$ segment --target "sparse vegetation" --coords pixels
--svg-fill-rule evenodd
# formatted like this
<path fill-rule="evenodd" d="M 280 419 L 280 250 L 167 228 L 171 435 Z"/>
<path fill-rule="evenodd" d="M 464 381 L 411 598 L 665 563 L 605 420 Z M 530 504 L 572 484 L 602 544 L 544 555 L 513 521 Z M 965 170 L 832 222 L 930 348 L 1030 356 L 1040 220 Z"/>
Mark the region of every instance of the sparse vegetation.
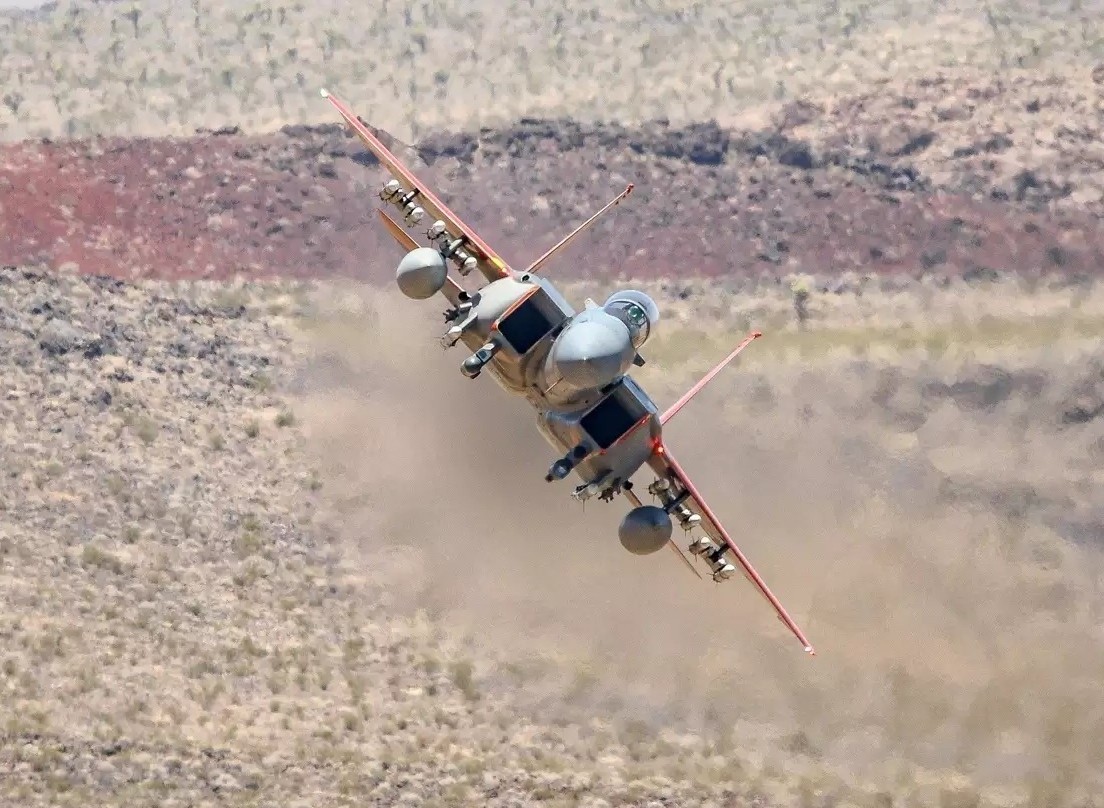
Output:
<path fill-rule="evenodd" d="M 123 566 L 119 558 L 109 551 L 94 544 L 85 544 L 81 553 L 81 562 L 88 568 L 96 568 L 109 570 L 115 573 L 123 572 Z"/>
<path fill-rule="evenodd" d="M 159 425 L 151 418 L 147 416 L 142 416 L 136 420 L 133 427 L 135 435 L 146 445 L 152 444 L 156 440 L 160 430 Z"/>
<path fill-rule="evenodd" d="M 1065 0 L 1044 4 L 997 0 L 980 6 L 967 0 L 778 4 L 758 0 L 735 7 L 671 1 L 566 8 L 551 1 L 474 4 L 435 0 L 365 19 L 359 6 L 342 3 L 265 3 L 198 0 L 185 10 L 167 0 L 156 0 L 135 9 L 125 3 L 62 3 L 50 12 L 28 15 L 0 14 L 0 103 L 0 138 L 80 137 L 95 133 L 138 135 L 190 133 L 196 127 L 241 126 L 248 130 L 270 130 L 289 123 L 331 120 L 316 93 L 323 85 L 344 93 L 367 118 L 417 132 L 430 128 L 465 128 L 527 116 L 570 116 L 630 122 L 660 114 L 676 121 L 745 117 L 759 105 L 819 94 L 838 95 L 905 75 L 962 72 L 1086 71 L 1104 57 L 1101 19 L 1094 5 Z M 445 43 L 470 43 L 466 51 L 441 46 Z"/>
<path fill-rule="evenodd" d="M 800 325 L 804 326 L 809 317 L 809 300 L 810 292 L 809 285 L 811 280 L 806 277 L 802 277 L 795 280 L 791 285 L 791 289 L 793 296 L 793 302 L 795 314 Z"/>
<path fill-rule="evenodd" d="M 264 392 L 270 389 L 271 385 L 271 378 L 265 373 L 259 372 L 250 377 L 249 383 L 253 388 L 259 392 Z"/>
<path fill-rule="evenodd" d="M 453 683 L 463 694 L 467 699 L 478 699 L 479 693 L 474 680 L 472 663 L 468 660 L 458 660 L 451 664 L 450 672 Z"/>

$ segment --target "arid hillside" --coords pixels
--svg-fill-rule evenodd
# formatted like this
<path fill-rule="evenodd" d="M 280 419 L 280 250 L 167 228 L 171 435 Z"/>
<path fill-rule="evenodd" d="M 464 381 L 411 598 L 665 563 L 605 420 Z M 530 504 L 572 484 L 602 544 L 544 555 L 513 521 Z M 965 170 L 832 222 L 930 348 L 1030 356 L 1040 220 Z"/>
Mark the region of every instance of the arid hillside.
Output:
<path fill-rule="evenodd" d="M 1104 303 L 1097 288 L 990 286 L 813 296 L 818 318 L 800 327 L 787 290 L 764 290 L 724 312 L 692 308 L 709 289 L 662 302 L 667 324 L 640 379 L 667 402 L 751 322 L 770 334 L 670 427 L 671 443 L 817 645 L 819 656 L 807 659 L 742 580 L 718 588 L 692 579 L 671 556 L 629 557 L 615 541 L 618 507 L 568 508 L 567 488 L 542 482 L 549 455 L 523 406 L 456 372 L 457 354 L 435 347 L 432 310 L 358 284 L 133 284 L 10 269 L 0 272 L 3 485 L 0 489 L 0 689 L 0 801 L 21 805 L 247 804 L 624 805 L 1090 806 L 1101 792 L 1100 611 L 1104 373 L 1097 354 Z"/>
<path fill-rule="evenodd" d="M 1098 0 L 896 0 L 806 0 L 784 3 L 757 0 L 723 4 L 686 0 L 622 0 L 578 7 L 548 0 L 384 0 L 368 5 L 333 0 L 249 2 L 234 0 L 61 1 L 40 12 L 0 14 L 0 140 L 65 136 L 190 134 L 198 126 L 240 125 L 248 132 L 268 132 L 281 126 L 330 120 L 313 94 L 322 85 L 346 96 L 365 116 L 408 140 L 431 128 L 467 129 L 510 123 L 523 116 L 638 122 L 663 115 L 681 124 L 716 118 L 723 126 L 759 115 L 759 106 L 806 97 L 833 97 L 881 88 L 892 94 L 901 79 L 949 73 L 969 79 L 998 75 L 1006 80 L 1056 78 L 1087 86 L 1091 70 L 1104 61 L 1104 5 Z"/>

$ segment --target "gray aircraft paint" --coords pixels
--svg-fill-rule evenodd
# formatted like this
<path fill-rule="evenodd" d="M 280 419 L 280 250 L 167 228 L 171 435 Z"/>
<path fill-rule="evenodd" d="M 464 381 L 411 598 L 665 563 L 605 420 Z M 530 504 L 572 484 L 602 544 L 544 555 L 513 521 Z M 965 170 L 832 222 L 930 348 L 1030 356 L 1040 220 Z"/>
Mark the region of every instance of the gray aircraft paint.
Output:
<path fill-rule="evenodd" d="M 547 376 L 559 377 L 577 389 L 600 388 L 614 381 L 630 367 L 636 354 L 629 330 L 623 321 L 602 309 L 589 309 L 577 315 L 554 343 L 545 371 Z"/>

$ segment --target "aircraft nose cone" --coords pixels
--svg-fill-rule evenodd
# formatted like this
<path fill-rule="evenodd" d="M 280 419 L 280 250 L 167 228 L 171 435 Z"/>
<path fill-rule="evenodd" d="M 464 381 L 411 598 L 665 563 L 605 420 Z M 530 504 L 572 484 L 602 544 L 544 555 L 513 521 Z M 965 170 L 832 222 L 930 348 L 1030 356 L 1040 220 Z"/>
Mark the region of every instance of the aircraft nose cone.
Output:
<path fill-rule="evenodd" d="M 584 322 L 573 325 L 564 331 L 556 341 L 553 351 L 553 359 L 557 372 L 571 385 L 581 388 L 601 387 L 613 380 L 622 372 L 622 363 L 631 344 L 631 339 L 627 329 L 617 320 L 616 325 L 621 327 L 620 332 L 604 323 Z"/>

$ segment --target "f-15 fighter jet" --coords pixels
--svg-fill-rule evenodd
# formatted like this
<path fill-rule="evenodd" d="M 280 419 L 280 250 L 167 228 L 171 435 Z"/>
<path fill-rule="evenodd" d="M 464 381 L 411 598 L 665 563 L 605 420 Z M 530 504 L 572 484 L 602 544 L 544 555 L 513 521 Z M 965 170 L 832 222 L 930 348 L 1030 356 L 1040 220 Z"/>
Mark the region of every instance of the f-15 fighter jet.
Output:
<path fill-rule="evenodd" d="M 485 372 L 509 393 L 525 398 L 536 410 L 538 428 L 558 454 L 544 478 L 551 483 L 575 474 L 579 481 L 571 495 L 581 502 L 595 496 L 607 502 L 622 494 L 632 506 L 619 525 L 619 541 L 633 554 L 649 554 L 669 545 L 695 574 L 700 574 L 672 538 L 674 521 L 688 534 L 688 553 L 705 562 L 714 581 L 728 580 L 740 568 L 810 655 L 815 650 L 739 548 L 664 442 L 662 426 L 761 333 L 752 333 L 680 399 L 662 413 L 628 371 L 645 363 L 640 351 L 659 324 L 659 308 L 647 294 L 637 290 L 615 291 L 600 305 L 589 298 L 578 312 L 539 271 L 543 264 L 632 192 L 632 185 L 524 270 L 514 269 L 434 195 L 384 143 L 380 131 L 368 126 L 339 99 L 323 89 L 321 93 L 393 178 L 379 190 L 379 199 L 396 210 L 396 217 L 379 208 L 380 221 L 406 253 L 394 273 L 398 287 L 408 297 L 421 300 L 440 294 L 449 302 L 441 344 L 447 348 L 462 343 L 471 351 L 459 367 L 463 375 L 474 380 Z M 646 465 L 655 477 L 646 489 L 658 504 L 643 504 L 631 479 Z M 471 291 L 451 276 L 453 269 L 464 280 L 474 272 L 483 280 Z M 422 244 L 407 231 L 421 225 Z"/>

